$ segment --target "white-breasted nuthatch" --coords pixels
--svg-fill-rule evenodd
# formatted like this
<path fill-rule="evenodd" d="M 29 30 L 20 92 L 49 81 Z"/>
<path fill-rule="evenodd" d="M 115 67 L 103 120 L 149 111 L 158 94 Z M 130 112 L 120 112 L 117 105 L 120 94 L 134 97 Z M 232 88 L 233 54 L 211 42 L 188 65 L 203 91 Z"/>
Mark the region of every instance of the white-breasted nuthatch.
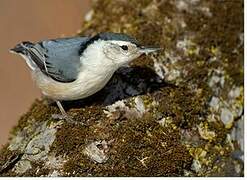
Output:
<path fill-rule="evenodd" d="M 55 100 L 63 116 L 68 117 L 60 102 L 62 100 L 75 100 L 85 98 L 97 92 L 103 88 L 110 79 L 116 70 L 123 65 L 128 63 L 142 54 L 156 51 L 161 48 L 148 47 L 140 46 L 136 39 L 125 34 L 117 33 L 100 33 L 92 37 L 81 37 L 63 38 L 41 41 L 37 43 L 25 42 L 18 44 L 12 49 L 10 51 L 21 55 L 26 61 L 31 70 L 33 79 L 41 90 L 44 95 L 53 100 Z"/>

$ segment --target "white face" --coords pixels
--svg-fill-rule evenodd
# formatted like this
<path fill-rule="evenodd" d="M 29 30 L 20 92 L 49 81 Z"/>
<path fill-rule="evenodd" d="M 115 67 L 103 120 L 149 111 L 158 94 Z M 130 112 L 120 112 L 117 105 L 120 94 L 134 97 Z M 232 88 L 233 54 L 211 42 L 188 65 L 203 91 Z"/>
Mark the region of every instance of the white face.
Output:
<path fill-rule="evenodd" d="M 126 64 L 143 54 L 139 47 L 132 43 L 124 41 L 108 41 L 104 44 L 103 49 L 103 51 L 106 57 L 112 60 L 112 61 L 120 66 Z"/>

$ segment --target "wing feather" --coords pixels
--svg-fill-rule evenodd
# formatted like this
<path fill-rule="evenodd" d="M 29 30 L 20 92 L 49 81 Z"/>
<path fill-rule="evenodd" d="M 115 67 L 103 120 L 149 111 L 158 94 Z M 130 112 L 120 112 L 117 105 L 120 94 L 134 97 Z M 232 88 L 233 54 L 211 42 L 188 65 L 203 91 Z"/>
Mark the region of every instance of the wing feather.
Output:
<path fill-rule="evenodd" d="M 57 81 L 64 82 L 73 82 L 77 77 L 81 66 L 79 52 L 80 46 L 87 42 L 89 38 L 85 37 L 77 37 L 75 38 L 65 38 L 53 40 L 48 40 L 42 41 L 38 43 L 27 49 L 29 53 L 30 59 L 35 62 L 39 69 L 44 73 Z"/>

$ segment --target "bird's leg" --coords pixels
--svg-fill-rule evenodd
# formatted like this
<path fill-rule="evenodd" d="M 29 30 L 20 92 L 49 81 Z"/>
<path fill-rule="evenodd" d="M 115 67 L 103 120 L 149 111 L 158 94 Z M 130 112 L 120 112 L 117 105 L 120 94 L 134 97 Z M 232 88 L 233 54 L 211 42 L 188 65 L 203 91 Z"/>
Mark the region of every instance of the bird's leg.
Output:
<path fill-rule="evenodd" d="M 58 119 L 64 119 L 68 122 L 70 123 L 77 124 L 77 122 L 72 119 L 66 112 L 63 107 L 60 101 L 56 100 L 56 103 L 59 109 L 62 114 L 61 115 L 55 114 L 54 113 L 53 118 Z"/>
<path fill-rule="evenodd" d="M 56 103 L 59 109 L 63 116 L 68 116 L 61 103 L 61 102 L 56 100 Z"/>

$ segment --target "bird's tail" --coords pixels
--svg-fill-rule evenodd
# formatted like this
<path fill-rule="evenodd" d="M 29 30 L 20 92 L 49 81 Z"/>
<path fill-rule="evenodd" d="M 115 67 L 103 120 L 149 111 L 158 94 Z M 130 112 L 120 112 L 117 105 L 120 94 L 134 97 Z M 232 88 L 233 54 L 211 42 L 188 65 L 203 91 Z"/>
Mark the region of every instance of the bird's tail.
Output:
<path fill-rule="evenodd" d="M 25 60 L 29 67 L 33 70 L 35 70 L 37 66 L 33 61 L 31 57 L 30 56 L 30 47 L 31 49 L 34 45 L 33 43 L 29 42 L 23 42 L 18 44 L 13 48 L 9 50 L 11 51 L 9 52 L 21 55 Z"/>
<path fill-rule="evenodd" d="M 26 53 L 27 49 L 34 46 L 34 44 L 30 42 L 26 41 L 27 42 L 24 42 L 17 44 L 14 48 L 10 49 L 10 52 L 20 54 L 26 55 Z"/>

